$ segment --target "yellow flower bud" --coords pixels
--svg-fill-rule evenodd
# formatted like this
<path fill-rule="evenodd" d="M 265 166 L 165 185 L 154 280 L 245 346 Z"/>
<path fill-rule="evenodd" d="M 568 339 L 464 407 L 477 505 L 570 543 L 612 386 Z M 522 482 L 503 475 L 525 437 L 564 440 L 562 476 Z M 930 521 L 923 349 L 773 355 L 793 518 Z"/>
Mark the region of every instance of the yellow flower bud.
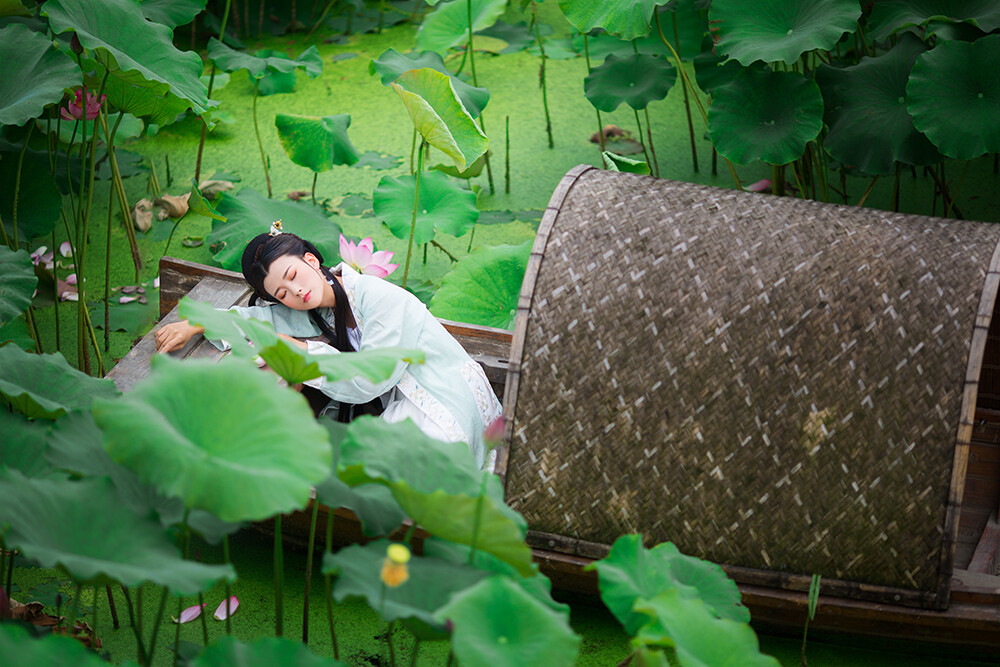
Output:
<path fill-rule="evenodd" d="M 390 560 L 398 564 L 405 564 L 410 560 L 411 553 L 406 545 L 399 543 L 392 543 L 387 549 L 387 555 Z"/>

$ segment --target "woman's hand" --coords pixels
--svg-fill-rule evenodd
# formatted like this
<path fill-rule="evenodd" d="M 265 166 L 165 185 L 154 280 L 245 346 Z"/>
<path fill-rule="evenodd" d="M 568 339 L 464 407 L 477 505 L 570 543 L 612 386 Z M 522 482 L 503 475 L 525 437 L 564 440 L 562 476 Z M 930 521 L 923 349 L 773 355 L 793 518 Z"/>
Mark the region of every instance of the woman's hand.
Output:
<path fill-rule="evenodd" d="M 157 352 L 161 353 L 165 353 L 183 348 L 192 337 L 205 331 L 203 327 L 191 325 L 187 320 L 180 320 L 180 321 L 165 325 L 159 328 L 154 334 Z"/>
<path fill-rule="evenodd" d="M 284 334 L 278 333 L 279 336 L 287 341 L 296 345 L 302 349 L 308 349 L 308 344 L 304 341 L 300 340 Z"/>

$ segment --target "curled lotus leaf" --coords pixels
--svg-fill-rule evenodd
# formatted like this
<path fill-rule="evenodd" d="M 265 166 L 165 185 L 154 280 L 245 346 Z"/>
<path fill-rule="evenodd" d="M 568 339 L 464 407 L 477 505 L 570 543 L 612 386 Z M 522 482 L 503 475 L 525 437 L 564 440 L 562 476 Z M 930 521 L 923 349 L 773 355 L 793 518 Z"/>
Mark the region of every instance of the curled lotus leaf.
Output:
<path fill-rule="evenodd" d="M 667 60 L 660 56 L 637 54 L 620 58 L 612 54 L 608 56 L 604 63 L 594 69 L 584 80 L 585 96 L 597 110 L 612 112 L 623 102 L 637 110 L 646 108 L 651 101 L 664 99 L 676 80 L 677 73 Z"/>
<path fill-rule="evenodd" d="M 626 156 L 618 155 L 608 151 L 603 151 L 602 157 L 605 168 L 610 171 L 625 172 L 646 175 L 650 174 L 650 169 L 648 163 L 642 160 L 633 159 Z"/>
<path fill-rule="evenodd" d="M 588 33 L 595 28 L 602 28 L 609 33 L 627 41 L 643 36 L 650 32 L 652 15 L 655 7 L 667 4 L 671 0 L 559 0 L 559 6 L 568 21 L 580 32 Z"/>
<path fill-rule="evenodd" d="M 208 42 L 208 55 L 223 71 L 230 72 L 246 69 L 252 79 L 259 79 L 269 73 L 290 73 L 301 67 L 313 79 L 322 73 L 322 60 L 314 44 L 294 59 L 281 55 L 273 55 L 268 51 L 261 51 L 259 56 L 233 49 L 213 37 Z"/>
<path fill-rule="evenodd" d="M 468 0 L 450 0 L 439 4 L 424 20 L 418 31 L 416 38 L 417 48 L 422 51 L 432 51 L 444 54 L 450 48 L 467 43 L 471 10 L 471 20 L 473 33 L 492 26 L 506 9 L 507 0 L 471 0 L 471 6 Z"/>
<path fill-rule="evenodd" d="M 87 409 L 96 398 L 117 396 L 119 392 L 111 380 L 94 378 L 71 367 L 60 353 L 36 355 L 27 353 L 12 345 L 0 346 L 0 395 L 18 411 L 31 419 L 43 418 L 53 420 L 74 409 Z"/>
<path fill-rule="evenodd" d="M 513 329 L 516 316 L 518 300 L 531 249 L 532 241 L 516 246 L 503 245 L 476 250 L 458 262 L 442 280 L 442 284 L 431 300 L 429 308 L 439 318 L 507 329 Z"/>
<path fill-rule="evenodd" d="M 880 0 L 873 5 L 868 21 L 871 35 L 875 40 L 882 40 L 894 33 L 907 28 L 919 26 L 926 27 L 932 22 L 965 22 L 977 27 L 986 33 L 1000 27 L 1000 4 L 992 0 Z"/>
<path fill-rule="evenodd" d="M 331 448 L 326 432 L 315 421 L 303 396 L 278 386 L 273 377 L 238 359 L 225 358 L 217 363 L 199 360 L 178 361 L 166 356 L 156 356 L 150 375 L 119 400 L 97 400 L 91 410 L 104 435 L 104 447 L 112 459 L 137 473 L 141 480 L 169 496 L 179 496 L 190 509 L 205 509 L 225 521 L 259 520 L 306 506 L 312 486 L 330 474 Z M 228 401 L 221 410 L 218 397 L 231 396 L 238 387 L 238 400 Z"/>
<path fill-rule="evenodd" d="M 430 242 L 438 230 L 454 236 L 462 236 L 473 227 L 478 216 L 475 192 L 457 186 L 444 174 L 437 171 L 429 171 L 421 174 L 414 243 L 420 244 Z M 397 238 L 405 239 L 409 237 L 415 197 L 416 181 L 415 176 L 405 176 L 398 178 L 387 176 L 380 181 L 373 194 L 373 208 L 376 215 L 382 217 L 388 227 Z"/>
<path fill-rule="evenodd" d="M 756 61 L 795 63 L 803 53 L 817 49 L 832 50 L 845 33 L 853 32 L 861 15 L 861 8 L 857 0 L 816 0 L 793 2 L 785 0 L 761 0 L 751 3 L 740 0 L 713 0 L 709 16 L 717 39 L 716 50 L 747 66 Z"/>
<path fill-rule="evenodd" d="M 315 654 L 303 643 L 281 638 L 262 638 L 249 642 L 241 642 L 229 637 L 224 637 L 205 648 L 196 658 L 187 663 L 193 667 L 271 667 L 275 665 L 293 665 L 297 667 L 348 667 L 344 662 Z"/>
<path fill-rule="evenodd" d="M 347 131 L 352 119 L 349 114 L 338 114 L 321 117 L 305 116 L 279 113 L 275 117 L 275 124 L 281 143 L 292 162 L 317 172 L 327 171 L 335 165 L 352 165 L 358 161 L 360 154 L 350 141 Z"/>
<path fill-rule="evenodd" d="M 876 58 L 864 57 L 857 65 L 841 68 L 822 65 L 815 75 L 825 101 L 825 122 L 830 129 L 823 143 L 834 159 L 873 175 L 890 174 L 896 161 L 917 165 L 928 165 L 941 161 L 941 155 L 926 137 L 916 129 L 906 107 L 906 86 L 913 64 L 926 47 L 921 40 L 910 34 L 903 34 L 894 48 Z"/>
<path fill-rule="evenodd" d="M 0 78 L 0 125 L 20 126 L 26 122 L 41 115 L 46 106 L 60 102 L 63 98 L 65 89 L 77 87 L 81 84 L 81 75 L 78 67 L 66 54 L 54 47 L 49 39 L 21 24 L 11 24 L 0 29 L 0 62 L 4 63 L 5 74 Z"/>
<path fill-rule="evenodd" d="M 719 153 L 738 164 L 746 164 L 757 159 L 776 165 L 787 164 L 803 154 L 806 144 L 817 137 L 823 126 L 823 98 L 815 81 L 793 72 L 776 72 L 746 68 L 737 74 L 732 83 L 716 89 L 708 115 L 709 134 Z"/>
<path fill-rule="evenodd" d="M 130 587 L 150 582 L 171 588 L 175 593 L 192 594 L 205 591 L 221 579 L 236 580 L 235 572 L 231 565 L 209 565 L 183 559 L 166 531 L 153 516 L 140 516 L 121 503 L 109 479 L 104 477 L 80 480 L 60 479 L 28 479 L 18 472 L 0 470 L 0 491 L 5 501 L 0 507 L 0 524 L 10 524 L 3 540 L 8 548 L 16 548 L 45 567 L 61 566 L 76 582 L 86 585 L 101 585 L 117 582 Z"/>
<path fill-rule="evenodd" d="M 173 28 L 186 25 L 193 21 L 198 14 L 205 10 L 206 0 L 142 0 L 140 6 L 147 19 Z"/>
<path fill-rule="evenodd" d="M 0 327 L 4 326 L 25 312 L 31 304 L 32 295 L 38 283 L 38 279 L 34 271 L 31 258 L 28 252 L 22 249 L 15 252 L 5 245 L 0 245 Z"/>
<path fill-rule="evenodd" d="M 378 59 L 373 59 L 369 65 L 369 70 L 372 75 L 378 75 L 383 85 L 390 86 L 403 72 L 413 69 L 430 68 L 448 75 L 455 90 L 463 105 L 473 118 L 477 118 L 489 102 L 490 94 L 486 88 L 475 87 L 470 85 L 451 73 L 446 67 L 441 56 L 434 51 L 425 51 L 413 56 L 402 54 L 391 48 L 381 54 Z"/>
<path fill-rule="evenodd" d="M 995 74 L 1000 66 L 1000 34 L 992 34 L 973 42 L 941 41 L 932 49 L 923 53 L 917 58 L 906 87 L 907 107 L 917 130 L 924 133 L 943 154 L 954 159 L 971 159 L 983 154 L 1000 152 L 1000 79 Z"/>

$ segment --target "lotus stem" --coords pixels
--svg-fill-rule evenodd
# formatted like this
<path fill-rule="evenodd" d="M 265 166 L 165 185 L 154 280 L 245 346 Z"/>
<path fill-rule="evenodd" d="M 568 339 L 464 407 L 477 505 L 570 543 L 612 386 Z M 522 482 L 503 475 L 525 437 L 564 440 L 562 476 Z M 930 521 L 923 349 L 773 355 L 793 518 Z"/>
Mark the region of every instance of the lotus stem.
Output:
<path fill-rule="evenodd" d="M 393 633 L 394 625 L 395 621 L 391 621 L 388 626 L 386 638 L 389 650 L 390 658 L 390 664 L 392 667 L 396 667 L 396 660 L 394 646 L 392 637 Z"/>
<path fill-rule="evenodd" d="M 260 1 L 259 15 L 258 32 L 258 36 L 261 36 L 263 32 L 264 19 L 265 9 L 265 0 Z"/>
<path fill-rule="evenodd" d="M 422 244 L 423 258 L 423 264 L 426 265 L 427 263 L 427 253 L 428 245 L 429 244 L 426 243 Z"/>
<path fill-rule="evenodd" d="M 118 193 L 119 203 L 125 223 L 126 232 L 132 256 L 135 273 L 135 280 L 139 281 L 139 272 L 142 267 L 142 262 L 135 235 L 135 231 L 127 196 L 114 150 L 114 139 L 124 115 L 124 111 L 120 112 L 113 129 L 109 132 L 107 113 L 103 108 L 100 115 L 101 122 L 108 139 L 107 149 L 112 172 L 112 180 Z M 90 206 L 89 202 L 87 210 L 89 215 Z"/>
<path fill-rule="evenodd" d="M 200 174 L 202 161 L 203 151 L 207 133 L 207 123 L 202 117 L 202 124 L 198 149 L 197 153 L 195 175 L 194 177 L 196 181 L 200 181 Z M 231 0 L 226 1 L 218 38 L 220 42 L 224 41 L 225 30 L 230 12 Z M 210 97 L 212 92 L 214 82 L 214 78 L 216 71 L 214 61 L 211 62 L 209 83 L 207 89 L 207 96 Z"/>
<path fill-rule="evenodd" d="M 169 154 L 164 155 L 166 172 L 167 184 L 168 189 L 172 182 L 171 172 L 170 168 L 169 159 Z"/>
<path fill-rule="evenodd" d="M 181 524 L 183 544 L 182 553 L 183 560 L 188 560 L 189 555 L 190 535 L 190 531 L 188 526 L 189 508 L 185 508 Z M 176 650 L 179 645 L 181 618 L 183 607 L 183 595 L 178 595 L 178 600 L 177 621 L 175 624 L 175 633 L 173 666 L 176 667 L 178 663 L 179 652 Z"/>
<path fill-rule="evenodd" d="M 25 137 L 23 146 L 19 154 L 15 180 L 13 199 L 12 223 L 13 229 L 13 241 L 12 250 L 16 251 L 18 247 L 18 209 L 20 186 L 24 156 L 35 124 L 32 121 L 28 126 L 28 131 Z"/>
<path fill-rule="evenodd" d="M 70 612 L 70 613 L 67 619 L 69 624 L 68 631 L 68 636 L 73 638 L 77 618 L 79 611 L 79 601 L 82 590 L 82 585 L 77 581 Z"/>
<path fill-rule="evenodd" d="M 268 192 L 268 197 L 272 199 L 272 188 L 269 176 L 268 165 L 259 130 L 257 111 L 257 104 L 259 85 L 260 79 L 255 79 L 253 102 L 252 106 L 254 127 L 258 145 L 261 156 Z"/>
<path fill-rule="evenodd" d="M 199 592 L 198 597 L 198 603 L 203 611 L 199 616 L 201 624 L 203 639 L 203 646 L 207 646 L 209 641 L 208 635 L 206 615 L 204 611 L 205 604 L 203 594 Z M 230 610 L 228 608 L 228 602 L 230 598 L 226 596 L 227 604 L 227 614 Z"/>
<path fill-rule="evenodd" d="M 313 509 L 311 517 L 308 543 L 303 606 L 303 629 L 302 640 L 303 644 L 308 645 L 309 620 L 309 606 L 313 565 L 316 528 L 318 517 L 319 502 L 317 498 L 313 498 Z"/>
<path fill-rule="evenodd" d="M 6 568 L 6 576 L 4 584 L 5 592 L 9 600 L 11 595 L 12 585 L 12 579 L 15 551 L 11 549 L 9 555 L 10 559 Z M 7 553 L 4 545 L 0 544 L 0 576 L 2 576 L 4 570 L 3 563 Z"/>
<path fill-rule="evenodd" d="M 318 172 L 314 172 L 314 176 L 313 179 L 311 192 L 312 202 L 313 206 L 316 206 L 316 199 L 315 195 L 316 187 L 318 176 Z"/>
<path fill-rule="evenodd" d="M 879 178 L 877 174 L 871 182 L 856 206 L 858 207 L 862 207 L 875 185 Z"/>
<path fill-rule="evenodd" d="M 473 532 L 469 557 L 468 564 L 473 565 L 474 557 L 476 552 L 479 533 L 480 531 L 484 499 L 486 492 L 488 473 L 482 475 L 480 492 L 477 498 L 476 510 L 473 527 Z"/>
<path fill-rule="evenodd" d="M 505 117 L 505 194 L 510 194 L 510 152 L 509 119 L 509 115 Z M 470 250 L 471 248 L 471 240 L 470 242 Z"/>
<path fill-rule="evenodd" d="M 696 140 L 694 133 L 692 116 L 690 106 L 689 94 L 687 86 L 682 84 L 682 88 L 684 100 L 684 104 L 689 132 L 692 157 L 693 170 L 697 173 L 699 169 Z M 678 51 L 680 50 L 679 34 L 676 10 L 672 15 L 673 26 L 675 41 Z"/>
<path fill-rule="evenodd" d="M 650 152 L 653 160 L 653 165 L 655 168 L 655 175 L 658 179 L 660 175 L 653 139 L 651 128 L 651 123 L 647 106 L 644 110 L 644 113 L 646 121 L 646 129 Z"/>
<path fill-rule="evenodd" d="M 603 128 L 603 124 L 601 118 L 600 110 L 595 107 L 598 129 L 597 135 L 599 140 L 599 144 L 602 154 L 605 150 L 605 140 Z M 592 72 L 592 70 L 589 52 L 589 43 L 587 33 L 581 31 L 583 39 L 588 76 Z"/>
<path fill-rule="evenodd" d="M 324 9 L 319 18 L 305 36 L 305 40 L 308 40 L 314 32 L 324 20 L 327 14 L 336 2 L 336 0 L 330 0 L 326 5 Z M 314 8 L 315 10 L 315 3 Z"/>
<path fill-rule="evenodd" d="M 150 167 L 151 171 L 150 180 L 150 185 L 153 191 L 152 193 L 156 198 L 162 190 L 155 167 L 155 159 L 150 158 Z"/>
<path fill-rule="evenodd" d="M 231 600 L 231 593 L 229 580 L 225 579 L 224 587 L 227 604 L 227 611 L 225 623 L 226 623 L 226 632 L 227 636 L 231 636 L 231 625 L 229 604 L 229 600 Z M 226 534 L 223 538 L 223 558 L 226 564 L 231 564 L 228 536 Z"/>
<path fill-rule="evenodd" d="M 147 658 L 145 648 L 145 644 L 143 622 L 143 584 L 137 585 L 136 598 L 136 612 L 135 623 L 133 623 L 134 632 L 137 640 L 138 648 L 138 658 L 141 665 L 147 664 Z M 127 589 L 123 588 L 126 593 L 126 599 L 128 600 Z"/>
<path fill-rule="evenodd" d="M 649 153 L 647 149 L 646 144 L 643 140 L 642 131 L 642 127 L 638 113 L 637 109 L 633 109 L 635 120 L 637 124 L 637 130 L 639 139 L 643 149 L 643 153 L 646 159 L 647 165 L 651 165 L 652 164 Z"/>
<path fill-rule="evenodd" d="M 694 87 L 689 78 L 678 53 L 666 38 L 663 33 L 659 18 L 659 12 L 653 12 L 658 32 L 661 40 L 666 46 L 675 60 L 675 64 L 682 78 L 683 84 L 691 89 L 691 96 L 695 101 L 707 128 L 708 125 L 707 113 L 700 99 L 694 92 Z M 743 190 L 742 184 L 731 161 L 727 157 L 723 156 L 730 171 L 737 189 Z"/>
<path fill-rule="evenodd" d="M 161 626 L 168 594 L 168 587 L 163 587 L 160 603 L 156 619 L 154 624 L 147 656 L 148 661 L 147 665 L 151 666 L 154 654 L 155 646 L 160 626 Z"/>
<path fill-rule="evenodd" d="M 546 58 L 543 41 L 541 37 L 537 19 L 537 3 L 532 0 L 532 12 L 533 16 L 532 21 L 534 25 L 536 40 L 539 47 L 540 54 L 539 83 L 542 93 L 543 106 L 546 122 L 546 130 L 548 141 L 548 147 L 553 150 L 554 146 L 550 114 L 547 101 L 546 70 L 545 64 Z"/>
<path fill-rule="evenodd" d="M 111 246 L 111 239 L 113 200 L 112 189 L 109 189 L 106 243 L 105 269 L 104 302 L 104 339 L 106 352 L 110 349 L 110 268 Z M 58 295 L 56 301 L 58 303 Z"/>
<path fill-rule="evenodd" d="M 112 619 L 113 627 L 116 631 L 120 626 L 115 603 L 110 584 L 105 586 L 109 607 L 109 608 Z"/>
<path fill-rule="evenodd" d="M 332 579 L 330 574 L 324 574 L 325 596 L 329 628 L 334 655 L 334 659 L 339 659 L 338 650 L 338 646 L 333 615 L 332 602 Z M 328 514 L 326 530 L 325 553 L 332 553 L 333 526 L 334 514 L 331 510 Z"/>
<path fill-rule="evenodd" d="M 0 234 L 2 234 L 3 241 L 4 245 L 6 245 L 14 249 L 14 244 L 13 246 L 12 241 L 9 236 L 8 236 L 4 227 L 2 224 L 2 218 L 0 218 Z"/>
<path fill-rule="evenodd" d="M 414 202 L 411 221 L 411 226 L 407 249 L 407 253 L 401 285 L 405 290 L 412 256 L 413 242 L 415 231 L 417 213 L 419 206 L 420 178 L 423 165 L 424 147 L 425 143 L 422 139 L 418 157 L 417 171 L 414 173 L 415 179 L 415 191 Z"/>
<path fill-rule="evenodd" d="M 416 637 L 414 639 L 414 646 L 411 655 L 410 667 L 416 667 L 417 659 L 421 642 L 420 638 Z"/>
<path fill-rule="evenodd" d="M 97 585 L 93 586 L 93 595 L 92 620 L 91 624 L 92 634 L 91 636 L 92 640 L 92 649 L 97 651 L 98 647 L 97 645 L 98 639 L 98 616 L 97 612 L 99 599 Z"/>
<path fill-rule="evenodd" d="M 803 183 L 803 181 L 799 174 L 800 169 L 802 165 L 799 165 L 799 169 L 796 168 L 796 163 L 794 160 L 791 164 L 791 168 L 799 191 L 799 197 L 803 199 L 807 199 L 807 197 Z"/>
<path fill-rule="evenodd" d="M 417 131 L 416 127 L 414 127 L 411 140 L 411 146 L 409 166 L 411 176 L 415 173 L 414 170 L 414 155 L 416 148 L 417 144 L 416 143 Z"/>
<path fill-rule="evenodd" d="M 467 10 L 468 32 L 468 44 L 467 51 L 469 58 L 472 77 L 473 85 L 478 86 L 477 79 L 474 56 L 473 33 L 472 6 L 471 0 L 466 0 Z"/>
<path fill-rule="evenodd" d="M 902 163 L 897 161 L 895 170 L 891 202 L 892 209 L 895 213 L 899 211 L 900 180 L 901 176 Z"/>
<path fill-rule="evenodd" d="M 275 519 L 274 552 L 274 575 L 275 597 L 275 635 L 280 638 L 283 636 L 283 547 L 282 543 L 281 514 L 276 514 Z"/>
<path fill-rule="evenodd" d="M 957 217 L 961 218 L 963 217 L 955 204 L 956 197 L 964 182 L 965 177 L 969 167 L 969 161 L 966 161 L 958 183 L 950 195 L 950 200 L 952 204 L 952 208 L 955 212 Z"/>
<path fill-rule="evenodd" d="M 27 323 L 30 325 L 31 331 L 36 353 L 41 354 L 43 353 L 43 348 L 41 342 L 41 338 L 38 329 L 33 305 L 30 304 L 25 314 Z"/>

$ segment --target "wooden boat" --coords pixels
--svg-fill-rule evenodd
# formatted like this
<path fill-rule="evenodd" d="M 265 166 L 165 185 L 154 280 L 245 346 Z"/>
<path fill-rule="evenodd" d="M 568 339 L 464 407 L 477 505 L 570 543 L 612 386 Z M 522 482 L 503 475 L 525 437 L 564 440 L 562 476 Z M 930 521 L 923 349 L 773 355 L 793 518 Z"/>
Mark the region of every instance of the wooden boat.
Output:
<path fill-rule="evenodd" d="M 641 531 L 650 543 L 671 538 L 684 552 L 715 560 L 736 580 L 758 627 L 802 629 L 811 573 L 824 576 L 819 608 L 809 630 L 934 642 L 989 656 L 1000 655 L 1000 318 L 993 318 L 1000 276 L 1000 227 L 891 214 L 621 175 L 580 167 L 566 174 L 544 216 L 526 276 L 515 333 L 457 323 L 444 323 L 485 370 L 504 401 L 510 444 L 497 461 L 510 503 L 529 519 L 528 541 L 539 564 L 558 590 L 594 595 L 597 578 L 582 567 L 606 554 L 614 535 Z M 161 316 L 169 322 L 183 293 L 224 308 L 248 296 L 240 275 L 165 257 L 161 262 Z M 787 378 L 811 376 L 810 365 L 899 370 L 878 393 L 878 382 L 866 382 L 860 397 L 833 372 L 833 395 L 824 394 L 822 374 L 804 393 Z M 765 398 L 773 438 L 750 433 L 730 390 L 753 385 L 752 403 Z M 150 333 L 108 374 L 124 391 L 144 374 L 154 345 Z M 853 510 L 888 505 L 889 520 L 871 510 L 875 523 L 852 534 L 828 533 L 817 541 L 809 523 L 834 526 Z M 816 329 L 798 337 L 795 326 L 807 328 L 810 307 L 833 329 L 862 339 L 869 321 L 878 321 L 870 337 L 853 346 L 837 337 L 816 345 Z M 879 420 L 905 437 L 880 435 L 883 450 L 901 447 L 899 461 L 868 456 L 878 443 L 849 432 L 852 422 L 867 427 Z M 704 442 L 729 428 L 733 460 L 749 456 L 734 472 Z M 825 463 L 793 494 L 782 493 L 811 456 Z M 364 539 L 348 511 L 320 507 L 335 514 L 338 535 Z M 795 446 L 784 450 L 775 425 L 781 414 L 797 411 L 799 428 L 783 433 Z M 678 345 L 700 353 L 715 344 L 725 364 L 691 363 L 692 353 L 678 354 Z M 782 505 L 764 508 L 758 476 L 774 473 L 765 483 Z M 215 347 L 193 340 L 180 356 L 218 355 Z M 850 416 L 835 401 L 865 401 L 867 413 Z M 748 519 L 733 530 L 718 521 L 727 511 Z M 670 489 L 636 497 L 651 478 Z M 655 383 L 686 376 L 664 397 Z M 823 269 L 793 280 L 802 261 Z M 800 300 L 808 292 L 824 294 L 825 307 Z M 714 485 L 719 498 L 706 499 L 690 491 Z M 669 281 L 649 279 L 661 265 L 669 265 Z M 884 405 L 899 412 L 892 422 L 874 411 Z M 285 521 L 285 532 L 295 534 L 296 516 Z M 300 534 L 307 533 L 307 513 L 300 514 Z M 739 313 L 756 315 L 749 328 Z M 896 323 L 880 336 L 881 321 Z M 665 325 L 688 328 L 676 336 Z M 947 318 L 946 331 L 931 319 Z M 744 364 L 756 355 L 768 363 Z M 686 482 L 681 498 L 670 493 Z M 805 535 L 813 547 L 792 540 Z M 907 553 L 904 544 L 926 545 Z M 749 519 L 767 513 L 763 524 Z"/>

